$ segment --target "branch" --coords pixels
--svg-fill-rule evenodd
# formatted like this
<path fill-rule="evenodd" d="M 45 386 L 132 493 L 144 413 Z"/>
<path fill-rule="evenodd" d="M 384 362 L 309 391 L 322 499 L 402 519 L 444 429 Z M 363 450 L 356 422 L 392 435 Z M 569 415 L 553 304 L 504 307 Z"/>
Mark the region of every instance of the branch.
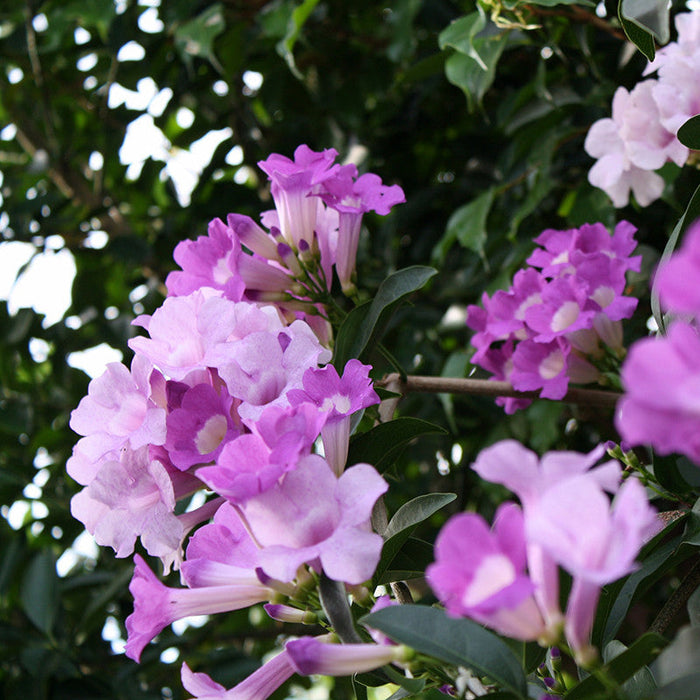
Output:
<path fill-rule="evenodd" d="M 663 634 L 675 616 L 687 602 L 690 597 L 700 584 L 700 560 L 695 563 L 678 587 L 669 598 L 664 605 L 650 626 L 649 631 Z"/>
<path fill-rule="evenodd" d="M 398 374 L 390 374 L 379 382 L 377 386 L 389 388 L 404 395 L 410 393 L 439 393 L 462 394 L 497 397 L 501 396 L 532 399 L 541 398 L 538 391 L 516 391 L 509 382 L 482 379 L 450 378 L 422 376 L 407 376 L 403 382 Z M 623 395 L 617 392 L 593 389 L 571 388 L 561 400 L 565 402 L 585 406 L 615 407 L 617 400 Z"/>

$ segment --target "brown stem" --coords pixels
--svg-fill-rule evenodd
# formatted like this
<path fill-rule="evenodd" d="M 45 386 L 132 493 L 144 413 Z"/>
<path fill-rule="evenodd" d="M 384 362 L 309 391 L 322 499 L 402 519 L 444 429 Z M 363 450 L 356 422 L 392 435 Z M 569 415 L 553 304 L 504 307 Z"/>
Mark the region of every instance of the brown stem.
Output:
<path fill-rule="evenodd" d="M 604 32 L 609 34 L 622 41 L 627 41 L 627 37 L 621 29 L 613 26 L 606 20 L 577 6 L 572 6 L 566 9 L 550 9 L 535 5 L 529 5 L 528 8 L 535 16 L 560 16 L 576 22 L 587 23 Z"/>
<path fill-rule="evenodd" d="M 405 395 L 414 392 L 464 394 L 496 397 L 501 396 L 521 398 L 539 398 L 539 391 L 516 391 L 509 382 L 478 379 L 420 376 L 407 376 L 403 382 L 398 374 L 390 374 L 378 382 L 378 386 L 387 388 Z M 616 392 L 592 389 L 576 388 L 571 388 L 561 400 L 567 403 L 589 406 L 613 407 L 622 394 Z"/>
<path fill-rule="evenodd" d="M 691 595 L 700 585 L 700 558 L 691 569 L 678 587 L 672 594 L 666 602 L 650 626 L 649 631 L 663 634 L 675 616 L 687 602 Z"/>

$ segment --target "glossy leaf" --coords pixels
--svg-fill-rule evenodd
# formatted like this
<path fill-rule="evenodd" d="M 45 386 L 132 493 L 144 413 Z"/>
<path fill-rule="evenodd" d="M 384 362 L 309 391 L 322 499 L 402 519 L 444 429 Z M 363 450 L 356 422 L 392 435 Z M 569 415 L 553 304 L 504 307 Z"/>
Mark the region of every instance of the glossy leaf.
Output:
<path fill-rule="evenodd" d="M 409 417 L 400 417 L 385 423 L 381 423 L 368 431 L 351 437 L 347 464 L 355 464 L 361 462 L 367 462 L 382 470 L 387 469 L 410 441 L 423 435 L 439 433 L 446 433 L 444 428 L 420 419 Z"/>
<path fill-rule="evenodd" d="M 629 19 L 622 11 L 623 0 L 619 0 L 618 9 L 618 17 L 622 27 L 626 35 L 631 42 L 635 44 L 645 57 L 650 61 L 654 59 L 656 51 L 654 39 L 651 33 L 637 23 Z"/>
<path fill-rule="evenodd" d="M 625 651 L 602 666 L 600 672 L 616 683 L 622 684 L 629 679 L 636 673 L 655 659 L 669 642 L 663 636 L 650 632 L 640 637 Z M 598 674 L 589 676 L 564 696 L 568 700 L 582 700 L 602 693 L 607 689 L 599 678 Z"/>
<path fill-rule="evenodd" d="M 680 142 L 689 148 L 695 150 L 700 150 L 700 114 L 692 117 L 681 126 L 677 133 L 677 137 Z"/>
<path fill-rule="evenodd" d="M 623 17 L 651 34 L 662 44 L 667 43 L 670 35 L 669 28 L 669 6 L 665 0 L 621 0 L 620 11 Z"/>
<path fill-rule="evenodd" d="M 333 363 L 337 368 L 342 370 L 348 360 L 361 357 L 371 346 L 373 342 L 378 342 L 385 330 L 387 323 L 398 306 L 406 297 L 423 287 L 437 272 L 434 268 L 423 266 L 413 266 L 393 273 L 382 282 L 373 300 L 353 309 L 339 329 L 335 345 Z"/>
<path fill-rule="evenodd" d="M 23 578 L 21 592 L 21 598 L 24 611 L 37 628 L 49 635 L 58 614 L 59 600 L 59 580 L 56 573 L 55 560 L 50 550 L 41 551 L 32 559 L 25 572 Z"/>
<path fill-rule="evenodd" d="M 422 653 L 449 664 L 468 668 L 480 676 L 487 676 L 494 682 L 521 697 L 527 697 L 525 676 L 517 660 L 509 648 L 495 635 L 475 623 L 465 619 L 456 619 L 448 617 L 445 612 L 437 608 L 415 605 L 387 607 L 361 619 L 361 623 L 380 630 L 396 641 L 407 645 Z"/>

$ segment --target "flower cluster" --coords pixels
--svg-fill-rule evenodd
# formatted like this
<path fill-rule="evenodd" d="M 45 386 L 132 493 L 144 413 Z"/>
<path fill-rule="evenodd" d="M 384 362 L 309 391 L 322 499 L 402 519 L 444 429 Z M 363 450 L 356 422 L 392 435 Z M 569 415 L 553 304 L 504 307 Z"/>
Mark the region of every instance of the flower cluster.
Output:
<path fill-rule="evenodd" d="M 351 287 L 361 214 L 372 209 L 384 214 L 404 197 L 399 187 L 385 187 L 375 174 L 358 176 L 354 165 L 332 165 L 336 151 L 314 152 L 301 145 L 293 161 L 275 154 L 259 165 L 271 178 L 276 210 L 263 216 L 268 232 L 246 217 L 230 215 L 227 223 L 212 221 L 208 236 L 179 244 L 174 254 L 182 269 L 167 277 L 169 295 L 158 309 L 133 321 L 148 333 L 128 342 L 135 354 L 130 368 L 115 362 L 90 384 L 87 395 L 71 415 L 71 426 L 80 436 L 66 469 L 83 488 L 72 500 L 72 511 L 101 545 L 111 546 L 120 558 L 133 553 L 137 537 L 150 556 L 161 558 L 165 571 L 179 569 L 183 588 L 167 588 L 138 554 L 130 587 L 135 610 L 127 620 L 127 655 L 138 661 L 145 646 L 170 623 L 191 615 L 220 613 L 268 601 L 287 600 L 302 607 L 311 582 L 320 575 L 356 587 L 372 577 L 384 543 L 369 522 L 374 504 L 389 486 L 371 464 L 346 465 L 352 416 L 379 401 L 368 374 L 372 367 L 350 359 L 339 375 L 312 312 L 319 304 L 317 285 L 330 286 L 334 266 L 344 289 Z M 324 660 L 329 640 L 297 640 L 263 670 L 246 681 L 250 697 L 263 698 L 294 672 L 326 672 L 310 660 Z M 184 668 L 185 683 L 192 692 L 218 696 L 214 683 Z M 271 616 L 305 616 L 304 610 L 277 604 L 270 608 Z M 388 663 L 404 652 L 384 650 L 377 665 Z"/>
<path fill-rule="evenodd" d="M 334 268 L 344 292 L 350 293 L 354 287 L 353 278 L 363 214 L 370 211 L 386 216 L 393 205 L 406 201 L 399 185 L 385 186 L 377 175 L 368 173 L 359 176 L 355 164 L 336 165 L 337 152 L 332 148 L 317 153 L 302 144 L 296 149 L 293 160 L 275 153 L 257 165 L 269 176 L 275 209 L 264 213 L 261 218 L 262 227 L 247 215 L 229 214 L 226 223 L 217 218 L 210 223 L 208 235 L 182 242 L 175 248 L 174 257 L 182 269 L 169 274 L 166 284 L 171 295 L 186 295 L 204 286 L 219 290 L 224 297 L 236 301 L 274 302 L 289 319 L 302 314 L 317 328 L 327 329 L 314 315 L 315 310 L 307 303 L 324 295 L 331 288 Z"/>
<path fill-rule="evenodd" d="M 689 228 L 684 238 L 682 247 L 657 271 L 655 283 L 663 307 L 677 317 L 672 321 L 665 336 L 642 339 L 632 345 L 622 369 L 621 376 L 625 395 L 618 403 L 616 418 L 617 428 L 625 440 L 632 444 L 650 444 L 663 455 L 675 452 L 684 454 L 700 466 L 700 412 L 698 408 L 698 397 L 700 386 L 700 331 L 697 323 L 700 318 L 700 293 L 697 285 L 690 283 L 700 278 L 700 221 Z"/>
<path fill-rule="evenodd" d="M 621 466 L 612 460 L 594 467 L 605 450 L 600 446 L 587 455 L 568 452 L 550 452 L 541 459 L 515 441 L 505 440 L 482 451 L 472 467 L 483 479 L 506 486 L 518 496 L 521 505 L 509 501 L 499 507 L 492 530 L 479 514 L 462 513 L 449 520 L 436 539 L 435 562 L 425 572 L 432 588 L 451 616 L 467 616 L 511 638 L 550 645 L 562 642 L 562 631 L 577 661 L 585 666 L 598 656 L 589 641 L 601 587 L 635 570 L 635 559 L 643 543 L 661 528 L 639 480 L 630 477 L 620 486 Z M 559 566 L 573 577 L 565 613 L 560 611 Z M 612 506 L 607 493 L 615 494 Z"/>
<path fill-rule="evenodd" d="M 659 50 L 654 60 L 646 68 L 645 75 L 658 71 L 658 78 L 644 81 L 636 85 L 631 92 L 620 86 L 613 97 L 612 117 L 599 120 L 592 125 L 584 144 L 587 153 L 598 160 L 588 174 L 590 183 L 606 192 L 618 208 L 628 205 L 630 189 L 641 206 L 646 206 L 659 197 L 664 189 L 664 181 L 656 171 L 670 160 L 681 167 L 688 160 L 689 150 L 676 137 L 679 128 L 688 119 L 700 113 L 700 86 L 696 78 L 697 66 L 700 61 L 700 10 L 676 15 L 678 39 Z"/>
<path fill-rule="evenodd" d="M 466 324 L 476 332 L 471 341 L 476 350 L 471 362 L 491 372 L 495 380 L 507 380 L 519 391 L 541 390 L 541 397 L 560 400 L 566 393 L 569 382 L 584 383 L 599 381 L 606 356 L 622 354 L 622 333 L 620 320 L 631 316 L 637 304 L 637 299 L 624 295 L 626 271 L 640 269 L 641 257 L 630 255 L 635 247 L 633 225 L 623 221 L 617 225 L 612 237 L 601 223 L 587 224 L 578 229 L 565 231 L 547 230 L 534 240 L 540 247 L 526 260 L 531 267 L 516 272 L 510 290 L 497 292 L 491 297 L 484 293 L 482 300 L 483 307 L 469 306 Z M 525 399 L 498 398 L 509 414 L 529 403 Z"/>

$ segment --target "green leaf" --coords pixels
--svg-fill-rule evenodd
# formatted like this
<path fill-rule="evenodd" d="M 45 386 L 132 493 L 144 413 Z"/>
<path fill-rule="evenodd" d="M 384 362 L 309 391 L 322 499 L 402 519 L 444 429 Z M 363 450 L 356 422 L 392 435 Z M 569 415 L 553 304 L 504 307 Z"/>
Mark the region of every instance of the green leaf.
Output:
<path fill-rule="evenodd" d="M 700 585 L 691 595 L 688 600 L 686 605 L 691 626 L 696 628 L 700 628 Z"/>
<path fill-rule="evenodd" d="M 622 690 L 631 698 L 647 698 L 652 696 L 657 686 L 653 676 L 648 667 L 644 666 L 638 671 L 622 685 Z M 606 664 L 623 653 L 629 648 L 617 640 L 613 640 L 608 643 L 603 651 L 603 659 Z"/>
<path fill-rule="evenodd" d="M 381 557 L 376 569 L 375 578 L 379 579 L 389 568 L 417 525 L 426 519 L 456 498 L 455 494 L 445 493 L 443 494 L 426 494 L 415 498 L 402 506 L 392 518 L 383 534 L 385 541 L 382 551 Z"/>
<path fill-rule="evenodd" d="M 653 696 L 654 700 L 687 700 L 700 697 L 700 670 L 687 675 L 658 688 L 657 693 Z"/>
<path fill-rule="evenodd" d="M 669 6 L 666 0 L 621 0 L 620 13 L 623 17 L 654 36 L 662 44 L 668 43 L 670 37 L 669 22 Z"/>
<path fill-rule="evenodd" d="M 469 110 L 473 111 L 477 105 L 481 104 L 483 98 L 495 79 L 496 67 L 500 57 L 508 41 L 508 33 L 504 32 L 496 35 L 477 39 L 474 43 L 475 48 L 479 52 L 480 62 L 470 56 L 457 52 L 448 58 L 445 63 L 445 73 L 449 82 L 458 87 L 463 91 L 467 99 Z"/>
<path fill-rule="evenodd" d="M 683 124 L 679 129 L 677 133 L 678 140 L 684 145 L 693 150 L 700 150 L 700 115 L 695 115 Z"/>
<path fill-rule="evenodd" d="M 668 647 L 661 653 L 655 667 L 659 685 L 665 685 L 697 672 L 700 662 L 700 628 L 685 626 L 679 630 L 677 635 Z M 686 697 L 693 697 L 691 694 Z"/>
<path fill-rule="evenodd" d="M 389 523 L 386 530 L 383 534 L 385 541 L 408 530 L 412 531 L 417 526 L 446 505 L 455 500 L 456 495 L 451 493 L 435 493 L 422 495 L 413 499 L 399 508 Z"/>
<path fill-rule="evenodd" d="M 344 643 L 358 643 L 362 641 L 354 626 L 353 620 L 344 584 L 329 578 L 323 573 L 319 583 L 319 595 L 321 604 L 325 613 L 335 632 Z"/>
<path fill-rule="evenodd" d="M 526 679 L 517 659 L 507 645 L 495 635 L 470 620 L 449 618 L 442 609 L 417 605 L 406 605 L 385 608 L 362 618 L 360 623 L 381 631 L 397 642 L 403 643 L 421 653 L 455 666 L 462 666 L 470 669 L 480 676 L 486 676 L 499 685 L 521 697 L 527 697 Z"/>
<path fill-rule="evenodd" d="M 445 429 L 432 423 L 419 419 L 406 416 L 397 418 L 386 423 L 381 423 L 368 431 L 352 437 L 350 441 L 348 460 L 349 465 L 364 462 L 372 464 L 379 469 L 385 469 L 389 467 L 406 444 L 418 436 L 433 433 L 446 433 Z"/>
<path fill-rule="evenodd" d="M 59 593 L 59 580 L 56 572 L 54 554 L 49 550 L 43 550 L 34 557 L 28 566 L 23 577 L 21 592 L 21 600 L 24 611 L 37 628 L 49 635 L 56 617 L 60 600 Z"/>
<path fill-rule="evenodd" d="M 458 241 L 462 246 L 477 253 L 483 258 L 484 254 L 484 246 L 487 240 L 486 221 L 494 200 L 495 188 L 489 188 L 475 199 L 467 204 L 455 210 L 448 220 L 445 233 L 440 241 L 435 247 L 432 254 L 433 261 L 439 264 L 445 261 L 448 252 L 454 241 Z"/>
<path fill-rule="evenodd" d="M 605 675 L 612 681 L 620 685 L 629 679 L 638 671 L 653 661 L 668 643 L 663 636 L 650 632 L 643 635 L 625 651 L 601 667 L 596 675 L 589 676 L 564 696 L 569 700 L 582 700 L 604 692 L 607 687 L 599 680 L 598 676 Z"/>
<path fill-rule="evenodd" d="M 655 54 L 655 44 L 653 36 L 647 31 L 634 22 L 627 18 L 623 13 L 622 8 L 623 0 L 620 0 L 618 6 L 618 17 L 625 34 L 631 42 L 635 44 L 642 54 L 647 57 L 649 61 L 653 61 Z"/>
<path fill-rule="evenodd" d="M 284 58 L 294 76 L 301 80 L 303 77 L 296 65 L 293 52 L 294 47 L 298 39 L 302 29 L 308 18 L 320 0 L 305 0 L 291 12 L 290 18 L 287 27 L 287 32 L 283 39 L 276 45 L 276 49 L 279 55 Z"/>
<path fill-rule="evenodd" d="M 417 538 L 409 537 L 401 549 L 394 557 L 386 570 L 379 570 L 383 563 L 381 559 L 373 580 L 377 585 L 415 578 L 424 577 L 426 568 L 434 559 L 432 544 Z"/>
<path fill-rule="evenodd" d="M 186 63 L 191 63 L 191 58 L 195 56 L 207 59 L 219 71 L 224 72 L 214 54 L 213 47 L 214 41 L 226 28 L 222 4 L 216 2 L 192 20 L 183 24 L 175 29 L 174 33 L 175 45 L 181 56 Z"/>
<path fill-rule="evenodd" d="M 486 16 L 484 11 L 478 4 L 477 11 L 453 21 L 448 27 L 441 32 L 438 38 L 439 48 L 444 51 L 448 47 L 454 49 L 460 53 L 470 57 L 479 65 L 482 70 L 487 71 L 488 67 L 479 54 L 474 44 L 475 36 L 486 27 Z"/>
<path fill-rule="evenodd" d="M 339 329 L 335 344 L 333 364 L 341 372 L 349 358 L 358 358 L 371 348 L 372 344 L 379 341 L 391 317 L 405 297 L 424 286 L 437 272 L 434 268 L 423 266 L 413 266 L 395 272 L 382 282 L 373 300 L 353 309 L 348 315 Z"/>

